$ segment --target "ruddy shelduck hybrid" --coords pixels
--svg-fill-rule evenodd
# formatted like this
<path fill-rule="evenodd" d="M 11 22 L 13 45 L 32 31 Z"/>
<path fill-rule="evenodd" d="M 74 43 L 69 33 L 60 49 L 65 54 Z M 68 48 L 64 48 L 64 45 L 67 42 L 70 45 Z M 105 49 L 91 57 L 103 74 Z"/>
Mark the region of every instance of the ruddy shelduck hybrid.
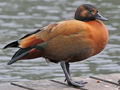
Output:
<path fill-rule="evenodd" d="M 5 46 L 4 49 L 6 48 L 13 47 L 18 47 L 20 48 L 14 55 L 11 60 L 11 61 L 8 62 L 8 66 L 9 65 L 19 60 L 31 59 L 41 57 L 43 57 L 50 61 L 55 63 L 60 62 L 68 84 L 68 85 L 76 87 L 84 86 L 87 82 L 79 81 L 72 81 L 71 77 L 70 76 L 69 66 L 69 62 L 75 62 L 84 60 L 101 52 L 106 46 L 108 42 L 108 37 L 109 37 L 107 28 L 106 27 L 100 20 L 107 21 L 107 19 L 100 15 L 95 7 L 89 4 L 84 4 L 80 6 L 79 6 L 75 13 L 75 19 L 71 20 L 67 20 L 58 22 L 44 27 L 34 32 L 30 33 L 26 35 L 20 39 Z"/>

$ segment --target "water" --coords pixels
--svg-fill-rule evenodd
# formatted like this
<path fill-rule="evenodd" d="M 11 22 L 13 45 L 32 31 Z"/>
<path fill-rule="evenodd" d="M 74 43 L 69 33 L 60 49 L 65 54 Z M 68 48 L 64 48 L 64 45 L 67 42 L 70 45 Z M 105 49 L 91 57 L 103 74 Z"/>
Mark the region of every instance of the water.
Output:
<path fill-rule="evenodd" d="M 109 19 L 109 21 L 105 22 L 104 22 L 109 31 L 110 36 L 109 38 L 109 42 L 107 46 L 104 51 L 103 51 L 99 54 L 86 60 L 80 62 L 72 63 L 71 66 L 71 75 L 76 77 L 83 76 L 89 76 L 91 75 L 102 74 L 119 73 L 120 71 L 120 30 L 119 32 L 120 26 L 119 24 L 120 20 L 120 4 L 119 6 L 120 0 L 112 1 L 114 0 L 61 0 L 1 0 L 0 3 L 0 55 L 0 83 L 4 82 L 21 81 L 35 80 L 44 79 L 52 79 L 57 78 L 64 77 L 63 71 L 62 71 L 60 66 L 61 65 L 52 63 L 48 64 L 46 63 L 44 58 L 40 58 L 27 61 L 19 61 L 16 63 L 10 66 L 6 65 L 7 63 L 11 58 L 17 49 L 10 49 L 2 50 L 2 46 L 3 47 L 7 44 L 17 39 L 18 39 L 26 34 L 44 26 L 60 21 L 64 20 L 71 19 L 74 17 L 74 13 L 77 7 L 82 4 L 87 3 L 91 4 L 98 8 L 98 9 L 103 16 Z"/>

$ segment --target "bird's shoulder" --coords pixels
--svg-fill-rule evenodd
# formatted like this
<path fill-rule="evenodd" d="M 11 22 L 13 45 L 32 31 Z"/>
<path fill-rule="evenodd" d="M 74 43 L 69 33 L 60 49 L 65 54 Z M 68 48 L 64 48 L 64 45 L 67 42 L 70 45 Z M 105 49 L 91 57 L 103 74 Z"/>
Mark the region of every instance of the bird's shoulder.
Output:
<path fill-rule="evenodd" d="M 85 27 L 86 27 L 86 23 L 82 22 L 84 21 L 72 20 L 65 20 L 67 21 L 63 21 L 59 22 L 46 26 L 40 29 L 42 30 L 40 31 L 37 33 L 36 32 L 36 37 L 39 38 L 40 38 L 45 41 L 49 40 L 50 39 L 59 35 L 67 36 L 70 35 L 76 34 L 82 31 L 84 31 Z"/>

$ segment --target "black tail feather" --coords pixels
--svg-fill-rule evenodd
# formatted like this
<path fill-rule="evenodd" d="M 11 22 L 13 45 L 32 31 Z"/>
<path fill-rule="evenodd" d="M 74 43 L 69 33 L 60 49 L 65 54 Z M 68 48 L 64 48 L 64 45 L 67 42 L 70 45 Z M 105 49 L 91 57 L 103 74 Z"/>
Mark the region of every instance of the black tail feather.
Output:
<path fill-rule="evenodd" d="M 15 41 L 7 45 L 2 49 L 5 49 L 11 47 L 18 47 L 19 45 L 18 41 Z"/>
<path fill-rule="evenodd" d="M 14 48 L 19 46 L 19 45 L 18 41 L 15 41 L 7 45 L 2 49 L 5 49 L 10 47 L 14 47 Z M 25 38 L 34 34 L 42 30 L 39 29 L 33 32 L 29 33 L 18 40 L 21 40 Z"/>
<path fill-rule="evenodd" d="M 12 59 L 16 57 L 17 57 L 23 53 L 27 51 L 31 51 L 29 50 L 33 49 L 33 47 L 30 47 L 26 48 L 21 48 L 13 55 Z M 20 58 L 19 57 L 19 59 L 20 59 Z"/>
<path fill-rule="evenodd" d="M 18 60 L 29 53 L 30 50 L 34 48 L 32 47 L 28 47 L 30 48 L 23 48 L 25 49 L 21 48 L 14 54 L 12 58 L 7 64 L 8 65 L 10 65 Z"/>
<path fill-rule="evenodd" d="M 11 60 L 7 63 L 7 65 L 11 65 L 12 64 L 24 56 L 28 54 L 30 50 L 27 51 L 16 57 Z"/>

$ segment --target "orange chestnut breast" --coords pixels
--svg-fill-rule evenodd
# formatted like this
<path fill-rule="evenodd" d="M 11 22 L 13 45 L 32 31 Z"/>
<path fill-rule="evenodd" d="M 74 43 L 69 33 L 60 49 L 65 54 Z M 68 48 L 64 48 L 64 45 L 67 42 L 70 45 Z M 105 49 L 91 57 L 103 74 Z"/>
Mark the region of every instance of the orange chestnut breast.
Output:
<path fill-rule="evenodd" d="M 94 21 L 84 22 L 89 25 L 86 27 L 86 34 L 90 39 L 92 43 L 93 47 L 92 55 L 95 55 L 101 52 L 106 46 L 108 42 L 109 36 L 108 31 L 106 27 L 101 21 L 97 20 L 92 20 Z"/>

